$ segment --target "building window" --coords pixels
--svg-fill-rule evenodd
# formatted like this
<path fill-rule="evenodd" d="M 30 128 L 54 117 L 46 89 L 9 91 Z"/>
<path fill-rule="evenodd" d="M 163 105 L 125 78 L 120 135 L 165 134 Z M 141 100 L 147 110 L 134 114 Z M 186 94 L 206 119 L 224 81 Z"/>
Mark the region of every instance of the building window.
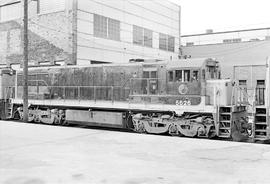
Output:
<path fill-rule="evenodd" d="M 175 38 L 171 36 L 168 36 L 168 51 L 170 51 L 174 52 L 175 44 Z"/>
<path fill-rule="evenodd" d="M 143 28 L 133 25 L 133 42 L 134 44 L 143 45 Z"/>
<path fill-rule="evenodd" d="M 246 87 L 247 83 L 247 80 L 239 80 L 239 86 L 242 87 Z"/>
<path fill-rule="evenodd" d="M 238 43 L 242 41 L 241 38 L 236 38 L 234 39 L 225 39 L 224 38 L 223 43 Z"/>
<path fill-rule="evenodd" d="M 159 36 L 159 48 L 163 50 L 167 50 L 167 35 L 160 33 Z"/>
<path fill-rule="evenodd" d="M 162 51 L 163 50 L 174 52 L 175 48 L 175 37 L 161 33 L 159 35 L 159 47 Z"/>
<path fill-rule="evenodd" d="M 257 80 L 257 86 L 265 86 L 265 80 Z"/>
<path fill-rule="evenodd" d="M 106 17 L 94 14 L 94 36 L 97 37 L 107 38 L 107 19 Z"/>
<path fill-rule="evenodd" d="M 152 47 L 152 39 L 153 41 L 152 35 L 152 31 L 148 29 L 144 29 L 144 46 L 151 47 Z"/>
<path fill-rule="evenodd" d="M 150 47 L 152 47 L 152 40 L 153 40 L 152 36 L 153 32 L 151 30 L 144 28 L 134 25 L 133 26 L 133 43 L 136 44 L 145 46 Z"/>
<path fill-rule="evenodd" d="M 94 36 L 97 37 L 105 38 L 115 40 L 120 40 L 120 21 L 102 16 L 100 15 L 94 14 Z"/>
<path fill-rule="evenodd" d="M 108 38 L 114 40 L 120 40 L 120 21 L 113 19 L 108 18 Z"/>
<path fill-rule="evenodd" d="M 193 46 L 194 44 L 194 42 L 186 42 L 186 46 Z"/>

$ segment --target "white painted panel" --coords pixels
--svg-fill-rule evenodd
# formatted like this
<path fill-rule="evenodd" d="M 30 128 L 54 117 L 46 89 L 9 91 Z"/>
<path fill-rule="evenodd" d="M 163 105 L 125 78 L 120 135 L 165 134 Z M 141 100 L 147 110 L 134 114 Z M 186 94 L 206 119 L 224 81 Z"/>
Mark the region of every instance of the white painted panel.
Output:
<path fill-rule="evenodd" d="M 88 60 L 81 59 L 77 59 L 77 65 L 83 65 L 81 66 L 90 65 L 91 64 L 91 60 L 90 59 Z"/>
<path fill-rule="evenodd" d="M 137 46 L 134 45 L 126 46 L 126 49 L 124 50 L 112 48 L 106 47 L 108 48 L 102 48 L 95 45 L 87 47 L 81 46 L 79 44 L 78 49 L 78 59 L 85 59 L 102 61 L 111 62 L 128 62 L 128 60 L 134 58 L 157 59 L 170 60 L 170 56 L 173 59 L 177 59 L 178 55 L 177 54 L 172 52 L 164 51 L 157 49 L 153 49 L 145 47 Z"/>
<path fill-rule="evenodd" d="M 1 19 L 0 21 L 2 22 L 16 19 L 20 18 L 22 15 L 22 7 L 21 3 L 15 3 L 17 4 L 13 4 L 1 7 L 0 13 L 1 13 L 0 17 Z"/>
<path fill-rule="evenodd" d="M 132 31 L 133 27 L 131 25 L 123 24 L 121 22 L 121 28 L 120 37 L 121 41 L 131 43 L 133 42 L 133 32 L 132 34 L 133 29 Z"/>
<path fill-rule="evenodd" d="M 175 15 L 179 13 L 179 8 L 180 7 L 176 6 L 173 8 L 169 8 L 165 6 L 160 2 L 156 1 L 131 1 L 131 3 L 139 5 L 149 9 L 158 13 L 165 16 L 173 16 L 175 20 L 175 18 L 179 15 Z"/>
<path fill-rule="evenodd" d="M 153 33 L 153 47 L 155 48 L 159 48 L 159 33 Z"/>
<path fill-rule="evenodd" d="M 101 3 L 97 3 L 97 1 L 89 0 L 80 0 L 78 6 L 79 10 L 82 10 L 90 13 L 94 13 L 115 19 L 116 19 L 124 23 L 133 25 L 133 24 L 144 27 L 150 29 L 154 31 L 157 30 L 158 32 L 162 32 L 167 34 L 171 34 L 173 36 L 178 36 L 178 34 L 179 24 L 174 22 L 169 19 L 164 19 L 163 17 L 163 22 L 159 21 L 159 17 L 152 15 L 151 16 L 145 13 L 145 10 L 135 6 L 130 5 L 130 4 L 125 6 L 125 11 L 129 12 L 133 11 L 137 13 L 132 14 L 126 13 L 118 9 L 111 8 L 107 6 L 102 5 Z M 178 18 L 178 14 L 176 14 L 176 18 Z"/>
<path fill-rule="evenodd" d="M 89 13 L 78 10 L 77 16 L 79 20 L 80 19 L 87 21 L 92 22 L 93 22 L 93 14 L 91 13 Z"/>
<path fill-rule="evenodd" d="M 48 13 L 52 12 L 61 11 L 65 10 L 65 0 L 40 0 L 40 11 L 41 15 L 43 13 Z"/>
<path fill-rule="evenodd" d="M 151 12 L 153 11 L 148 11 L 148 10 L 139 6 L 137 6 L 133 4 L 127 3 L 125 9 L 125 11 L 129 12 L 131 14 L 138 19 L 146 20 L 150 22 L 154 22 L 156 24 L 161 24 L 162 26 L 169 27 L 176 29 L 178 29 L 177 21 L 176 21 L 164 16 L 162 16 L 156 13 Z M 179 17 L 178 16 L 174 17 L 175 18 Z"/>
<path fill-rule="evenodd" d="M 93 24 L 92 22 L 88 22 L 78 19 L 78 23 L 77 24 L 78 28 L 77 28 L 79 33 L 82 32 L 84 33 L 93 35 Z"/>

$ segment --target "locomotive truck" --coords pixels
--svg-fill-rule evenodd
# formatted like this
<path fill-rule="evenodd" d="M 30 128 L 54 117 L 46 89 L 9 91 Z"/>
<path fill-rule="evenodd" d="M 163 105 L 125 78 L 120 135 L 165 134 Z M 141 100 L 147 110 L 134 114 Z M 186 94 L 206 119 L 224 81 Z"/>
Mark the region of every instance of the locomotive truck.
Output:
<path fill-rule="evenodd" d="M 247 115 L 245 106 L 237 100 L 237 86 L 230 79 L 221 79 L 221 72 L 218 60 L 209 58 L 189 59 L 173 61 L 141 60 L 134 60 L 129 63 L 121 64 L 94 64 L 86 66 L 41 66 L 29 68 L 28 84 L 29 102 L 29 121 L 48 124 L 80 124 L 94 126 L 101 126 L 128 129 L 139 133 L 164 134 L 192 137 L 200 137 L 209 138 L 216 137 L 241 141 L 247 139 Z M 7 118 L 23 118 L 22 98 L 23 94 L 23 70 L 18 70 L 15 75 L 8 76 L 14 79 L 15 87 L 8 90 L 9 102 L 6 109 Z"/>

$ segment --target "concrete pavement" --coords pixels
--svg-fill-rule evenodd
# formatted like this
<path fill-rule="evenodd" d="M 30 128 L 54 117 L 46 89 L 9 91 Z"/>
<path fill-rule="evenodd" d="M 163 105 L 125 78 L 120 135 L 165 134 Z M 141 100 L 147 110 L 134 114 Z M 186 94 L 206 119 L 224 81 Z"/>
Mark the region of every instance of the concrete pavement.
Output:
<path fill-rule="evenodd" d="M 121 132 L 64 127 L 51 126 L 0 121 L 0 183 L 7 184 L 50 184 L 59 183 L 118 184 L 154 184 L 213 183 L 238 183 L 236 184 L 270 183 L 270 146 L 266 145 L 195 139 L 165 136 L 145 135 Z"/>

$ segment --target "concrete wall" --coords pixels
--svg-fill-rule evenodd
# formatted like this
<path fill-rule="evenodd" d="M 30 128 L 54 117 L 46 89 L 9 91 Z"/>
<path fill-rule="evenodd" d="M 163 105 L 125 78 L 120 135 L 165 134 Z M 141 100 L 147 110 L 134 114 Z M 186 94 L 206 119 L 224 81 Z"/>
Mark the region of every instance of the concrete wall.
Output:
<path fill-rule="evenodd" d="M 207 33 L 191 35 L 182 35 L 181 42 L 182 45 L 187 46 L 192 44 L 195 45 L 212 44 L 223 43 L 227 43 L 244 42 L 248 41 L 265 40 L 270 39 L 270 28 L 258 28 L 256 29 L 239 30 L 233 31 L 215 32 L 211 33 Z"/>
<path fill-rule="evenodd" d="M 238 65 L 252 65 L 265 64 L 267 56 L 269 56 L 270 52 L 270 40 L 264 40 L 262 41 L 253 41 L 236 43 L 220 44 L 198 45 L 190 46 L 186 46 L 182 47 L 182 51 L 183 55 L 191 55 L 192 58 L 201 57 L 212 57 L 217 58 L 221 62 L 222 72 L 222 77 L 227 78 L 233 78 L 233 66 Z"/>
<path fill-rule="evenodd" d="M 242 80 L 246 80 L 246 87 L 249 89 L 253 89 L 257 84 L 257 80 L 266 80 L 266 65 L 248 65 L 246 66 L 235 66 L 234 69 L 234 79 L 238 80 L 236 81 Z"/>
<path fill-rule="evenodd" d="M 139 1 L 121 0 L 117 1 L 107 0 L 79 0 L 78 3 L 78 47 L 77 52 L 78 64 L 87 64 L 92 60 L 110 62 L 128 62 L 129 59 L 134 58 L 163 59 L 175 59 L 178 57 L 179 39 L 179 6 L 173 4 L 168 1 Z M 100 15 L 120 21 L 120 40 L 118 41 L 102 38 L 94 37 L 94 14 Z M 133 25 L 134 25 L 149 29 L 153 31 L 153 46 L 149 47 L 133 44 Z M 174 52 L 159 50 L 159 33 L 167 34 L 175 37 L 175 47 Z"/>

